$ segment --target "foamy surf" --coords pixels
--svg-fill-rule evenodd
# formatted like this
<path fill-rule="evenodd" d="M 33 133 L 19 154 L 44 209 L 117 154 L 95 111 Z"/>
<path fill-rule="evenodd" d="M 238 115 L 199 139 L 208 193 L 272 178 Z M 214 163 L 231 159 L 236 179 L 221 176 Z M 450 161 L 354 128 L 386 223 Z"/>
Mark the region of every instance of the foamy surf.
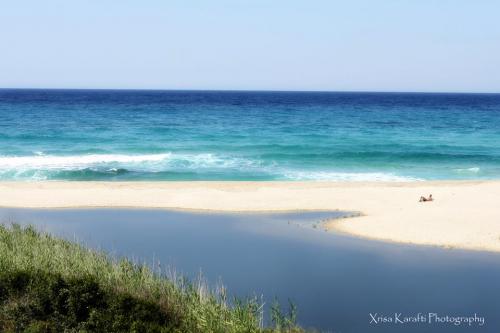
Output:
<path fill-rule="evenodd" d="M 459 168 L 454 170 L 458 172 L 461 173 L 477 173 L 481 170 L 480 169 L 479 167 L 473 167 L 469 168 Z"/>
<path fill-rule="evenodd" d="M 421 179 L 380 172 L 362 172 L 306 171 L 284 168 L 278 164 L 239 157 L 206 153 L 191 154 L 187 153 L 169 153 L 135 155 L 121 154 L 97 154 L 66 156 L 60 156 L 46 155 L 39 151 L 34 156 L 0 156 L 0 179 L 25 179 L 32 180 L 55 179 L 83 179 L 80 177 L 89 177 L 114 178 L 125 175 L 129 177 L 140 177 L 145 176 L 160 180 L 164 177 L 169 178 L 172 174 L 189 173 L 198 175 L 199 179 L 209 178 L 216 174 L 226 174 L 231 175 L 229 179 L 253 179 L 252 176 L 261 179 L 320 181 L 416 181 Z"/>
<path fill-rule="evenodd" d="M 65 156 L 52 156 L 40 154 L 33 156 L 18 156 L 10 157 L 4 156 L 0 157 L 0 169 L 26 168 L 33 169 L 61 169 L 82 168 L 100 164 L 119 163 L 131 163 L 154 162 L 158 162 L 166 159 L 170 157 L 171 153 L 165 153 L 161 154 L 131 155 L 109 154 L 95 154 L 87 155 Z"/>
<path fill-rule="evenodd" d="M 34 180 L 57 179 L 83 180 L 92 179 L 167 180 L 183 179 L 212 180 L 216 179 L 225 180 L 278 180 L 301 181 L 337 181 L 360 182 L 408 182 L 421 181 L 428 178 L 421 178 L 416 175 L 406 175 L 383 170 L 371 171 L 356 170 L 352 172 L 341 170 L 336 170 L 334 165 L 318 170 L 310 170 L 302 169 L 297 165 L 283 165 L 279 161 L 245 157 L 229 154 L 217 154 L 209 152 L 190 153 L 182 152 L 166 152 L 154 154 L 95 154 L 64 156 L 46 155 L 43 151 L 38 151 L 29 156 L 0 156 L 0 180 Z M 480 170 L 479 166 L 462 169 L 454 169 L 458 174 L 477 174 Z"/>
<path fill-rule="evenodd" d="M 236 174 L 244 170 L 248 174 L 260 174 L 265 173 L 259 161 L 232 156 L 227 156 L 208 153 L 170 153 L 133 155 L 123 154 L 98 154 L 63 156 L 45 155 L 41 152 L 37 152 L 34 156 L 0 156 L 0 179 L 8 180 L 25 179 L 32 180 L 55 179 L 81 179 L 85 177 L 90 178 L 94 176 L 100 179 L 128 174 L 127 177 L 138 177 L 133 179 L 140 179 L 144 176 L 148 179 L 170 179 L 171 175 L 184 173 L 204 175 L 232 173 Z"/>
<path fill-rule="evenodd" d="M 342 172 L 314 171 L 309 172 L 301 171 L 284 172 L 285 177 L 290 180 L 305 181 L 352 181 L 361 182 L 365 181 L 394 182 L 423 181 L 423 179 L 412 177 L 396 175 L 391 173 L 373 172 L 364 173 L 362 172 L 358 173 Z"/>

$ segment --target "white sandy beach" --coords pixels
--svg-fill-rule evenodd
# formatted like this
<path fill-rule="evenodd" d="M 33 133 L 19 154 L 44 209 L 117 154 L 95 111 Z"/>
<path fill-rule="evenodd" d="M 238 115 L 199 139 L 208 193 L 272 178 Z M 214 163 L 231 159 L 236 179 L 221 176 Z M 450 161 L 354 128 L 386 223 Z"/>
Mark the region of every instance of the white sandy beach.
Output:
<path fill-rule="evenodd" d="M 500 181 L 441 181 L 435 182 L 386 183 L 294 182 L 0 182 L 0 206 L 7 207 L 54 208 L 85 207 L 125 207 L 194 209 L 232 211 L 310 210 L 341 210 L 361 212 L 364 216 L 332 221 L 327 224 L 327 228 L 363 237 L 399 242 L 492 251 L 500 251 Z M 434 202 L 418 203 L 419 196 L 431 194 L 436 198 Z"/>

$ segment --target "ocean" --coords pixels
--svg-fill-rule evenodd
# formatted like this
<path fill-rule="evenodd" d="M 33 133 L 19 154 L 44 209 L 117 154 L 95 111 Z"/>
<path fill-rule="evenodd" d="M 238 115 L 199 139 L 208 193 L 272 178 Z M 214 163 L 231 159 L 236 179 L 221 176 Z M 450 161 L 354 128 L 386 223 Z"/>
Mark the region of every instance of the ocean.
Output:
<path fill-rule="evenodd" d="M 352 181 L 403 181 L 469 179 L 500 179 L 500 94 L 444 94 L 398 93 L 174 91 L 76 90 L 34 90 L 0 89 L 0 180 L 115 180 L 126 181 L 149 180 L 221 180 L 292 181 L 315 180 Z"/>

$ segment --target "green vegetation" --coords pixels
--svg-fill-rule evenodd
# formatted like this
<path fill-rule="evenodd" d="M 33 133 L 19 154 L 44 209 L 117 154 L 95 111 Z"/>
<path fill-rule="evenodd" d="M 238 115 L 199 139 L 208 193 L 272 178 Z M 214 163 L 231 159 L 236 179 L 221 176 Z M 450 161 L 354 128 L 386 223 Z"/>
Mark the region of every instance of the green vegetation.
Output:
<path fill-rule="evenodd" d="M 17 225 L 7 226 L 0 225 L 0 332 L 7 332 L 225 332 L 304 332 L 295 325 L 296 309 L 292 306 L 288 315 L 283 315 L 278 305 L 272 305 L 271 312 L 274 328 L 262 328 L 263 306 L 258 299 L 237 300 L 227 301 L 227 291 L 221 287 L 211 292 L 203 282 L 189 283 L 185 279 L 173 277 L 167 278 L 144 265 L 138 265 L 124 259 L 114 259 L 101 252 L 88 249 L 80 245 L 39 232 L 31 227 L 24 228 Z"/>

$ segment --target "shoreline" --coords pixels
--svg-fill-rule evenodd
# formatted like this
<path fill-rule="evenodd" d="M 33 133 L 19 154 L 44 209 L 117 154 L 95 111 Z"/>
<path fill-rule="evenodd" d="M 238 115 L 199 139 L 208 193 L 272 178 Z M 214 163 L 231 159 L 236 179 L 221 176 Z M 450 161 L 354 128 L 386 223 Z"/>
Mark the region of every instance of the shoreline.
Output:
<path fill-rule="evenodd" d="M 376 182 L 332 182 L 236 181 L 116 182 L 80 181 L 0 182 L 0 207 L 11 208 L 151 208 L 199 211 L 244 212 L 334 210 L 349 212 L 360 212 L 361 216 L 333 220 L 324 224 L 327 229 L 363 238 L 401 243 L 500 252 L 500 180 L 460 181 Z M 419 196 L 434 195 L 435 202 L 418 203 Z"/>

